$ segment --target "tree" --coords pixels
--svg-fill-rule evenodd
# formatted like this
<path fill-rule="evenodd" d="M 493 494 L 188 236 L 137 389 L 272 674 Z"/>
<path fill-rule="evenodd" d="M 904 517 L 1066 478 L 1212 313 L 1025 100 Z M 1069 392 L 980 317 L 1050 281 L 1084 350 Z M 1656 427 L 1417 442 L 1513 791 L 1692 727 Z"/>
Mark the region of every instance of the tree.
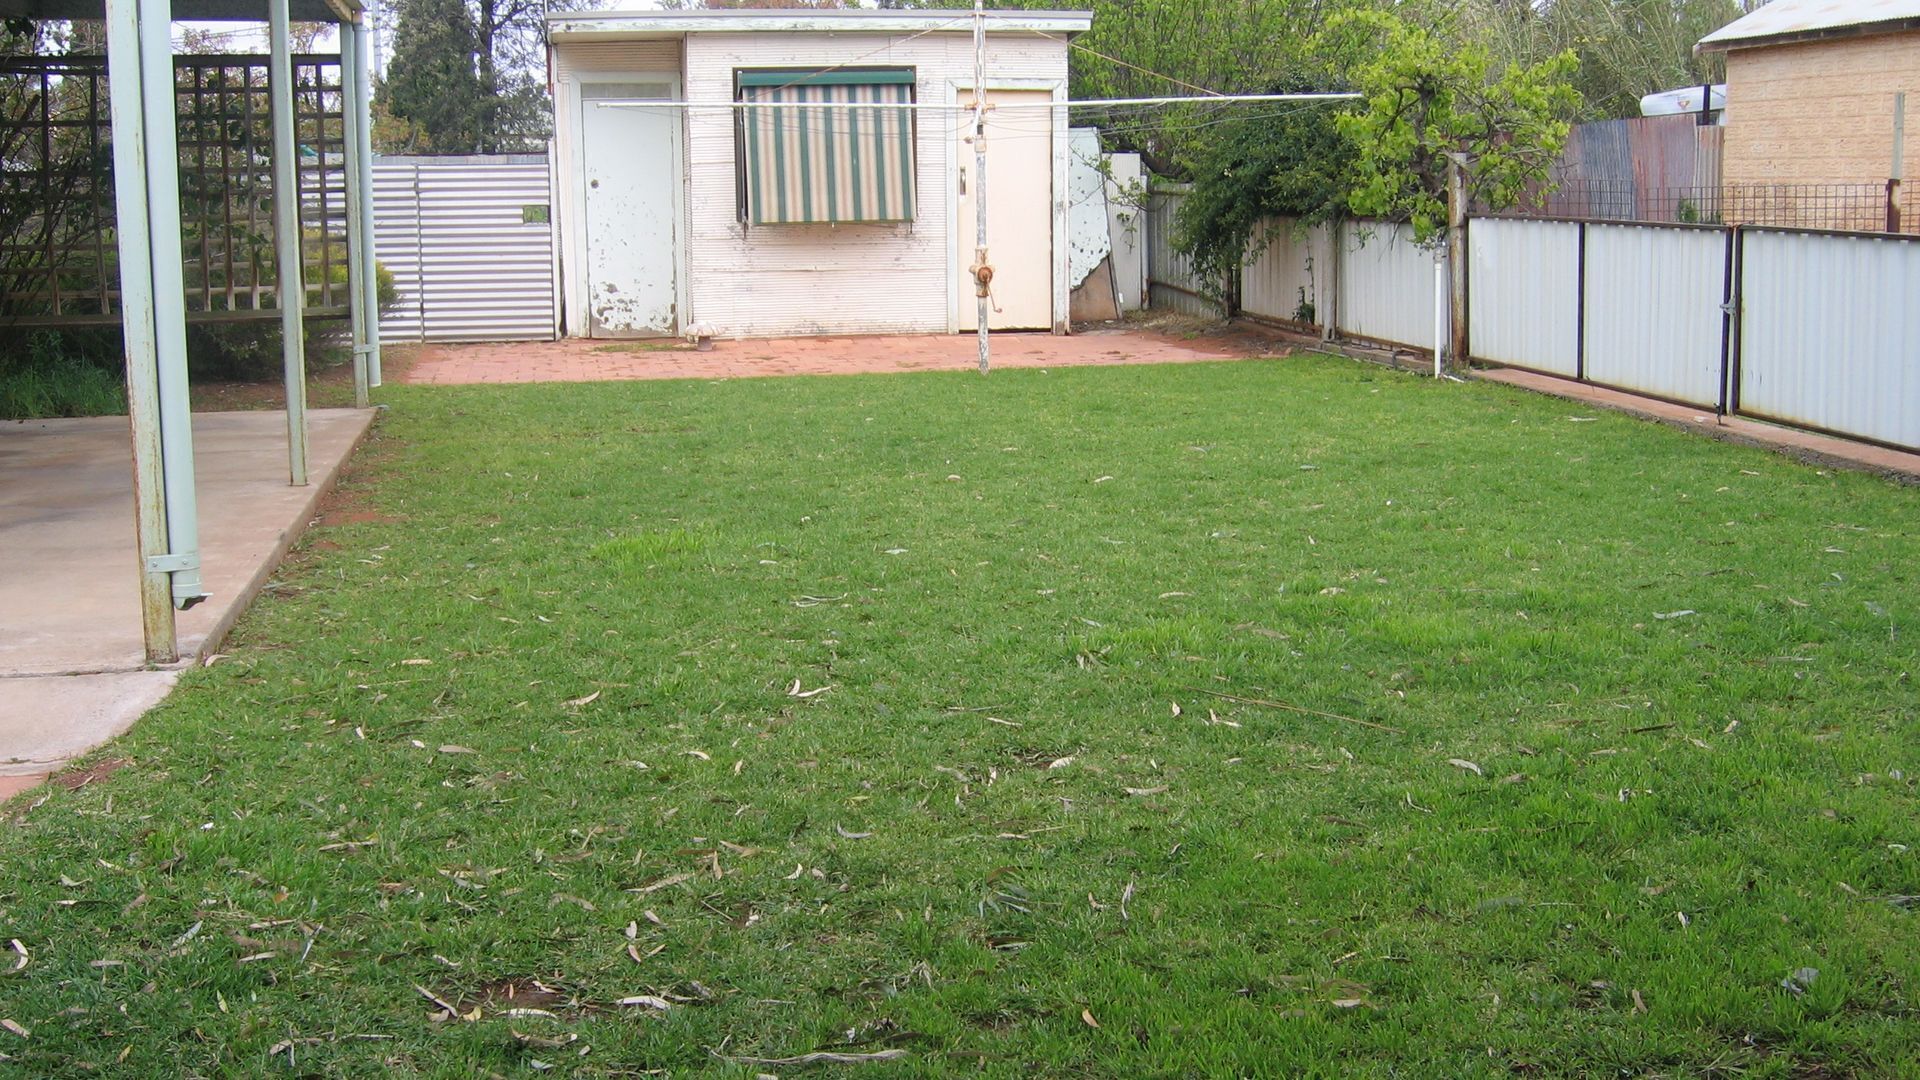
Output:
<path fill-rule="evenodd" d="M 388 78 L 375 96 L 376 142 L 384 150 L 495 153 L 541 149 L 552 130 L 551 107 L 544 76 L 546 41 L 545 15 L 550 11 L 592 8 L 598 0 L 400 0 Z"/>
<path fill-rule="evenodd" d="M 394 148 L 452 153 L 478 152 L 482 145 L 482 103 L 486 96 L 474 65 L 479 35 L 464 0 L 405 0 L 401 5 L 387 77 L 379 89 L 380 105 L 404 128 L 404 145 Z"/>
<path fill-rule="evenodd" d="M 1533 186 L 1545 181 L 1567 137 L 1581 99 L 1570 83 L 1579 63 L 1569 50 L 1536 61 L 1499 66 L 1484 46 L 1453 40 L 1380 11 L 1357 11 L 1335 17 L 1322 37 L 1327 50 L 1341 60 L 1354 89 L 1363 95 L 1357 106 L 1337 116 L 1336 127 L 1350 146 L 1348 201 L 1355 212 L 1411 222 L 1418 240 L 1427 241 L 1444 229 L 1447 219 L 1447 171 L 1450 160 L 1458 159 L 1465 169 L 1468 196 L 1474 204 L 1498 210 L 1514 204 Z"/>

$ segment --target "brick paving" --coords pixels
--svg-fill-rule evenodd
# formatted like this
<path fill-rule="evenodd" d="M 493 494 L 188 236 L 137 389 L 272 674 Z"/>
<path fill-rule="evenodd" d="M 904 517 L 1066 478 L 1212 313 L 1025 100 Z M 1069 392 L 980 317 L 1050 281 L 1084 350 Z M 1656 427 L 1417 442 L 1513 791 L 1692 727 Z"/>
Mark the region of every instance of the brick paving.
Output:
<path fill-rule="evenodd" d="M 553 342 L 437 345 L 420 346 L 405 382 L 434 385 L 687 378 L 709 379 L 804 374 L 840 374 L 975 369 L 978 345 L 973 335 L 896 335 L 715 341 L 712 351 L 699 352 L 676 341 L 622 342 L 570 339 Z M 992 337 L 992 364 L 998 368 L 1053 367 L 1207 361 L 1291 352 L 1286 347 L 1259 336 L 1223 335 L 1189 340 L 1156 332 L 1131 329 L 1098 329 L 1063 337 L 1048 334 L 1008 333 Z"/>

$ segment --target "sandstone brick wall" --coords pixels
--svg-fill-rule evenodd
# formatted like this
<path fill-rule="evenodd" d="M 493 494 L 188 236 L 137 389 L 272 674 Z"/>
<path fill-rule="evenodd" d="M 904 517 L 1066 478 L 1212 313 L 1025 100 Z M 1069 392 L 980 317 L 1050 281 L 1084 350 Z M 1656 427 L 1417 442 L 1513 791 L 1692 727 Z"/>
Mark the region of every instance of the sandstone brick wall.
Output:
<path fill-rule="evenodd" d="M 1920 30 L 1825 41 L 1733 49 L 1727 57 L 1728 100 L 1722 177 L 1730 192 L 1729 220 L 1756 216 L 1739 212 L 1733 188 L 1769 184 L 1885 184 L 1891 164 L 1895 92 L 1907 93 L 1907 128 L 1904 177 L 1908 189 L 1920 188 Z M 1863 210 L 1867 219 L 1853 227 L 1873 228 L 1876 215 Z"/>

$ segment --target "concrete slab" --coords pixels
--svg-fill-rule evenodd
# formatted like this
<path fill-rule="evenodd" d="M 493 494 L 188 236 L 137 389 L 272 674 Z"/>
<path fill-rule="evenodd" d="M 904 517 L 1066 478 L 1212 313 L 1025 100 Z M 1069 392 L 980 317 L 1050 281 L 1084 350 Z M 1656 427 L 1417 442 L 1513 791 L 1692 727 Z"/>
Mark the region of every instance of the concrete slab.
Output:
<path fill-rule="evenodd" d="M 165 694 L 178 673 L 144 671 L 134 540 L 129 428 L 125 416 L 0 423 L 0 597 L 0 763 L 0 775 L 45 771 L 117 734 Z M 193 418 L 201 523 L 202 574 L 211 599 L 176 617 L 180 646 L 188 662 L 217 646 L 307 523 L 374 417 L 373 410 L 334 409 L 309 412 L 311 484 L 297 489 L 287 483 L 284 414 L 276 412 L 198 413 Z"/>
<path fill-rule="evenodd" d="M 71 676 L 51 676 L 8 679 L 0 684 L 8 698 L 0 711 L 0 777 L 41 775 L 127 731 L 140 716 L 164 699 L 182 673 L 177 669 Z"/>

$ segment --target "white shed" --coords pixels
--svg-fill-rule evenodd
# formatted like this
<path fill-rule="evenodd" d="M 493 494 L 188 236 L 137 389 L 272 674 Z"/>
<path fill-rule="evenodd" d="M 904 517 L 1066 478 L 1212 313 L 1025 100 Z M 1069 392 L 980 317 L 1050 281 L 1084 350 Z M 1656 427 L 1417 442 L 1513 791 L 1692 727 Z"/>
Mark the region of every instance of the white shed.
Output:
<path fill-rule="evenodd" d="M 970 265 L 974 244 L 971 124 L 974 60 L 972 11 L 790 10 L 588 12 L 550 15 L 550 73 L 556 112 L 554 163 L 566 332 L 575 337 L 675 336 L 697 323 L 725 337 L 971 331 L 976 320 Z M 1089 12 L 988 12 L 983 67 L 988 104 L 989 247 L 994 268 L 992 328 L 1067 331 L 1068 293 L 1066 96 L 1069 39 L 1091 26 Z"/>

